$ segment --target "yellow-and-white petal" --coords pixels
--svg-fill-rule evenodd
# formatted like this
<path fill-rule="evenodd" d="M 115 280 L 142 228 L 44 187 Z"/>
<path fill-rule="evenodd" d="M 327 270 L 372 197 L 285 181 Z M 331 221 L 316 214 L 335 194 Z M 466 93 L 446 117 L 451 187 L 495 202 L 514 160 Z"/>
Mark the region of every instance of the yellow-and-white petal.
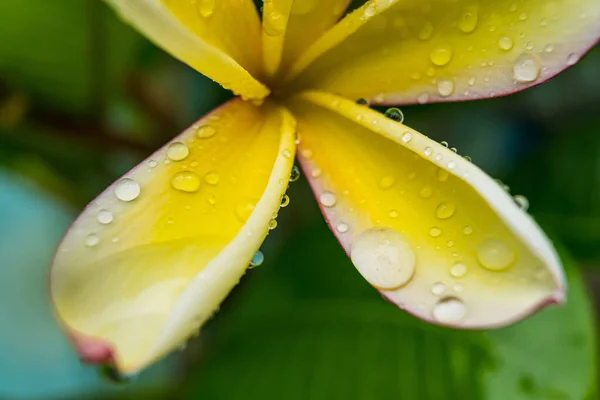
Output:
<path fill-rule="evenodd" d="M 277 213 L 287 185 L 294 158 L 295 121 L 287 111 L 268 102 L 260 108 L 239 100 L 232 100 L 191 127 L 124 176 L 92 202 L 74 223 L 58 249 L 51 271 L 51 292 L 58 316 L 72 336 L 82 358 L 92 361 L 112 360 L 120 371 L 127 373 L 138 371 L 175 348 L 201 327 L 239 280 L 267 234 L 270 221 Z"/>
<path fill-rule="evenodd" d="M 531 217 L 519 208 L 510 196 L 494 180 L 461 156 L 417 132 L 366 107 L 336 96 L 320 92 L 307 92 L 296 97 L 289 105 L 297 117 L 300 139 L 299 158 L 327 221 L 360 273 L 388 299 L 407 311 L 427 321 L 462 328 L 486 328 L 507 325 L 526 316 L 544 305 L 563 301 L 565 286 L 561 265 L 552 245 Z"/>
<path fill-rule="evenodd" d="M 208 77 L 245 98 L 261 99 L 269 94 L 268 88 L 259 81 L 263 74 L 261 59 L 260 21 L 254 6 L 251 0 L 106 0 L 120 15 L 154 42 L 172 55 Z"/>
<path fill-rule="evenodd" d="M 600 2 L 593 0 L 533 0 L 529 1 L 429 0 L 420 1 L 370 0 L 362 8 L 347 17 L 326 33 L 301 56 L 293 67 L 291 75 L 298 75 L 295 88 L 327 91 L 353 99 L 365 98 L 376 104 L 396 104 L 467 100 L 506 95 L 541 83 L 574 64 L 600 37 Z"/>

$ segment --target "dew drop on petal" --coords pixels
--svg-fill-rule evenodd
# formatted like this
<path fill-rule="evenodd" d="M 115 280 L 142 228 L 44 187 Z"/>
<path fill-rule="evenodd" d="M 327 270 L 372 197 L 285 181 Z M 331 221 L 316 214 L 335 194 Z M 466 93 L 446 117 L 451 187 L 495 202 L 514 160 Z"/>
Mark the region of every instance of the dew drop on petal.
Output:
<path fill-rule="evenodd" d="M 290 202 L 290 199 L 288 195 L 287 194 L 283 194 L 281 200 L 281 204 L 279 205 L 283 208 L 288 206 Z"/>
<path fill-rule="evenodd" d="M 438 227 L 431 227 L 429 231 L 429 235 L 434 238 L 436 238 L 438 237 L 442 234 L 442 230 Z"/>
<path fill-rule="evenodd" d="M 478 20 L 478 8 L 476 2 L 472 5 L 467 7 L 462 15 L 459 20 L 458 26 L 461 31 L 465 33 L 470 33 L 474 31 L 477 26 Z"/>
<path fill-rule="evenodd" d="M 196 134 L 197 137 L 202 139 L 206 139 L 211 137 L 215 135 L 217 131 L 213 126 L 207 125 L 202 125 L 197 129 Z"/>
<path fill-rule="evenodd" d="M 370 284 L 380 289 L 394 289 L 407 283 L 413 276 L 415 269 L 415 255 L 410 245 L 399 232 L 387 227 L 376 227 L 364 231 L 354 239 L 351 245 L 350 258 L 357 269 Z"/>
<path fill-rule="evenodd" d="M 127 202 L 135 200 L 139 195 L 141 191 L 140 185 L 135 181 L 129 178 L 122 178 L 116 185 L 114 191 L 116 196 L 119 200 Z"/>
<path fill-rule="evenodd" d="M 335 206 L 337 201 L 336 196 L 332 193 L 327 191 L 322 193 L 321 193 L 319 197 L 319 202 L 325 207 L 329 207 L 327 208 L 333 207 Z"/>
<path fill-rule="evenodd" d="M 189 149 L 184 143 L 180 142 L 173 142 L 168 146 L 167 151 L 167 155 L 171 160 L 176 161 L 180 161 L 188 157 L 189 153 Z"/>
<path fill-rule="evenodd" d="M 337 224 L 336 229 L 339 233 L 345 233 L 347 232 L 349 228 L 347 224 L 342 222 L 342 223 Z"/>
<path fill-rule="evenodd" d="M 507 51 L 511 50 L 513 48 L 514 44 L 513 40 L 510 37 L 504 36 L 498 40 L 498 45 L 502 50 Z"/>
<path fill-rule="evenodd" d="M 424 154 L 429 157 L 430 156 L 433 154 L 433 149 L 430 147 L 426 147 L 424 150 Z"/>
<path fill-rule="evenodd" d="M 274 230 L 278 225 L 277 220 L 274 218 L 270 220 L 268 226 L 269 230 Z"/>
<path fill-rule="evenodd" d="M 242 222 L 246 222 L 254 210 L 256 206 L 256 203 L 251 201 L 242 201 L 236 205 L 235 210 L 236 217 Z"/>
<path fill-rule="evenodd" d="M 99 211 L 96 218 L 99 223 L 104 224 L 110 224 L 113 220 L 113 213 L 108 210 L 104 209 Z"/>
<path fill-rule="evenodd" d="M 477 250 L 477 258 L 481 266 L 492 271 L 499 271 L 504 270 L 512 266 L 516 258 L 516 252 L 504 242 L 498 239 L 488 239 L 479 246 Z"/>
<path fill-rule="evenodd" d="M 430 186 L 426 186 L 422 188 L 419 193 L 420 197 L 425 198 L 429 198 L 432 196 L 433 192 L 433 188 Z"/>
<path fill-rule="evenodd" d="M 521 210 L 526 211 L 528 210 L 529 206 L 529 202 L 527 198 L 525 196 L 521 195 L 515 195 L 513 198 L 515 202 L 519 207 Z"/>
<path fill-rule="evenodd" d="M 433 64 L 437 66 L 443 66 L 447 65 L 450 61 L 452 57 L 452 50 L 448 47 L 439 47 L 435 49 L 430 53 L 430 59 Z"/>
<path fill-rule="evenodd" d="M 453 323 L 461 321 L 465 317 L 467 312 L 466 307 L 463 301 L 455 297 L 447 297 L 440 300 L 433 308 L 432 313 L 434 319 L 441 323 Z"/>
<path fill-rule="evenodd" d="M 438 92 L 441 96 L 446 97 L 451 96 L 454 91 L 454 80 L 451 78 L 442 78 L 438 80 L 437 85 Z"/>
<path fill-rule="evenodd" d="M 210 17 L 213 13 L 215 5 L 215 0 L 198 0 L 198 10 L 201 16 L 205 18 L 206 18 Z"/>
<path fill-rule="evenodd" d="M 171 186 L 175 189 L 179 191 L 191 193 L 198 191 L 201 183 L 201 179 L 196 173 L 189 171 L 179 171 L 172 176 L 171 182 Z"/>
<path fill-rule="evenodd" d="M 438 282 L 434 284 L 431 289 L 432 294 L 439 296 L 443 294 L 445 292 L 446 288 L 445 284 L 440 282 Z"/>
<path fill-rule="evenodd" d="M 465 276 L 468 270 L 467 266 L 465 264 L 461 263 L 456 263 L 450 267 L 450 275 L 455 278 L 460 278 Z"/>
<path fill-rule="evenodd" d="M 273 9 L 263 14 L 263 32 L 267 35 L 272 37 L 276 37 L 282 35 L 285 29 L 287 22 L 287 18 L 283 14 L 276 10 Z"/>
<path fill-rule="evenodd" d="M 385 190 L 390 188 L 395 184 L 395 180 L 394 176 L 390 175 L 386 175 L 381 178 L 379 182 L 379 186 L 380 188 Z"/>
<path fill-rule="evenodd" d="M 534 55 L 530 53 L 523 53 L 516 59 L 513 68 L 513 75 L 515 80 L 519 82 L 532 82 L 538 79 L 540 74 L 541 68 L 540 60 Z"/>
<path fill-rule="evenodd" d="M 99 244 L 100 240 L 100 239 L 97 235 L 92 233 L 92 234 L 87 235 L 85 239 L 85 245 L 89 247 L 93 247 Z"/>
<path fill-rule="evenodd" d="M 566 63 L 570 66 L 576 64 L 579 60 L 579 55 L 575 53 L 572 53 L 568 55 Z"/>
<path fill-rule="evenodd" d="M 456 206 L 455 203 L 451 202 L 441 202 L 436 208 L 435 213 L 435 217 L 442 220 L 451 218 L 454 214 L 456 210 Z"/>
<path fill-rule="evenodd" d="M 291 171 L 291 176 L 290 174 L 289 182 L 295 182 L 300 178 L 301 174 L 299 167 L 294 165 Z"/>
<path fill-rule="evenodd" d="M 402 139 L 401 139 L 403 143 L 409 143 L 412 139 L 413 136 L 412 133 L 408 132 L 405 132 L 402 137 Z"/>
<path fill-rule="evenodd" d="M 473 233 L 473 229 L 469 226 L 465 226 L 462 231 L 464 235 L 468 235 L 467 236 L 472 234 Z"/>
<path fill-rule="evenodd" d="M 386 110 L 384 115 L 388 118 L 400 123 L 404 122 L 404 116 L 401 110 L 397 108 L 390 108 Z"/>
<path fill-rule="evenodd" d="M 210 171 L 205 175 L 204 180 L 205 182 L 210 185 L 216 185 L 219 183 L 220 179 L 220 178 L 217 172 L 213 171 Z"/>
<path fill-rule="evenodd" d="M 259 266 L 263 264 L 264 260 L 264 256 L 263 254 L 259 249 L 253 256 L 249 264 L 249 268 L 254 268 Z"/>

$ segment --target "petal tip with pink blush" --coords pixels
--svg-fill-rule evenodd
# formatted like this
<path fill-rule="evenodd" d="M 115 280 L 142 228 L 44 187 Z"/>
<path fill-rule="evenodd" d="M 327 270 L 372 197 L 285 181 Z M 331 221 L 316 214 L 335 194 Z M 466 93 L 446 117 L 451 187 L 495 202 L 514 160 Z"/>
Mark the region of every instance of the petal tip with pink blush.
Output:
<path fill-rule="evenodd" d="M 81 361 L 88 364 L 113 364 L 115 361 L 114 347 L 109 342 L 96 338 L 92 337 L 70 330 L 68 334 L 69 338 L 77 352 Z"/>

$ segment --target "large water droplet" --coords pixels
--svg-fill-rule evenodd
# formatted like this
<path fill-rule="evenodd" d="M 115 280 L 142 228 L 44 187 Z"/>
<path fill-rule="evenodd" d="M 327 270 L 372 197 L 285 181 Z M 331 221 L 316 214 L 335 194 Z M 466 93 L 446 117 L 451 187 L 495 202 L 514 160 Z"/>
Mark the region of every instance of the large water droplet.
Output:
<path fill-rule="evenodd" d="M 415 256 L 411 247 L 400 233 L 390 228 L 382 227 L 374 227 L 363 232 L 354 239 L 351 246 L 351 260 L 361 274 L 371 285 L 383 289 L 394 289 L 407 283 L 413 276 L 415 269 Z"/>
<path fill-rule="evenodd" d="M 264 256 L 263 254 L 259 249 L 253 256 L 249 264 L 249 268 L 254 268 L 259 266 L 263 264 L 264 260 Z"/>
<path fill-rule="evenodd" d="M 200 177 L 196 173 L 189 171 L 181 171 L 174 174 L 171 180 L 171 184 L 174 189 L 184 192 L 192 193 L 197 191 L 200 187 L 201 181 Z"/>
<path fill-rule="evenodd" d="M 513 68 L 513 75 L 515 80 L 519 82 L 532 82 L 538 79 L 540 74 L 541 68 L 540 60 L 534 55 L 530 53 L 523 53 L 516 59 Z"/>
<path fill-rule="evenodd" d="M 215 0 L 198 0 L 198 10 L 201 16 L 205 18 L 209 17 L 213 14 L 215 5 Z"/>
<path fill-rule="evenodd" d="M 515 261 L 516 257 L 516 252 L 504 242 L 498 239 L 488 239 L 479 246 L 477 250 L 477 258 L 479 262 L 484 268 L 494 271 L 500 271 L 511 267 Z"/>
<path fill-rule="evenodd" d="M 448 47 L 439 47 L 435 49 L 430 53 L 430 59 L 433 64 L 437 66 L 442 66 L 447 65 L 450 61 L 452 57 L 452 50 Z"/>
<path fill-rule="evenodd" d="M 454 91 L 454 80 L 451 78 L 442 78 L 438 80 L 437 85 L 438 92 L 441 96 L 446 97 L 450 96 Z"/>
<path fill-rule="evenodd" d="M 132 179 L 128 178 L 124 178 L 119 181 L 116 185 L 114 190 L 115 194 L 119 200 L 128 202 L 136 199 L 139 195 L 141 191 L 140 185 Z"/>
<path fill-rule="evenodd" d="M 171 160 L 176 161 L 180 161 L 188 157 L 189 153 L 189 149 L 184 143 L 180 142 L 173 142 L 168 146 L 167 151 L 167 155 Z"/>
<path fill-rule="evenodd" d="M 337 201 L 336 196 L 332 193 L 327 191 L 320 194 L 319 198 L 319 202 L 325 207 L 329 208 L 335 206 L 335 205 Z"/>
<path fill-rule="evenodd" d="M 460 278 L 465 276 L 468 270 L 467 266 L 465 264 L 461 263 L 456 263 L 450 267 L 450 275 L 456 278 Z"/>
<path fill-rule="evenodd" d="M 451 218 L 454 214 L 456 210 L 456 206 L 455 203 L 451 202 L 441 202 L 437 207 L 435 211 L 435 217 L 439 219 L 446 219 Z"/>
<path fill-rule="evenodd" d="M 113 214 L 111 211 L 107 210 L 103 209 L 105 210 L 100 210 L 97 215 L 97 221 L 102 224 L 110 224 L 113 220 Z"/>
<path fill-rule="evenodd" d="M 433 309 L 432 314 L 435 320 L 442 323 L 454 323 L 459 321 L 463 319 L 466 315 L 467 310 L 463 301 L 455 297 L 447 297 L 442 299 L 435 305 Z"/>

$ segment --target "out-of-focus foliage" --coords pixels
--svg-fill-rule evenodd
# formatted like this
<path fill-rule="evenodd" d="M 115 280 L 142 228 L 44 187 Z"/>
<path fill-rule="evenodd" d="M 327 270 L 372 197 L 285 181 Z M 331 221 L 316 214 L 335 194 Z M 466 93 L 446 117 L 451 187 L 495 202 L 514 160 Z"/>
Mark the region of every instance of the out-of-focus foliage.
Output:
<path fill-rule="evenodd" d="M 267 262 L 247 275 L 214 319 L 168 367 L 183 381 L 163 387 L 164 369 L 142 373 L 138 383 L 106 393 L 94 371 L 80 366 L 50 314 L 46 284 L 47 269 L 53 248 L 72 216 L 112 181 L 196 119 L 229 97 L 229 93 L 164 53 L 119 21 L 101 0 L 1 0 L 0 5 L 0 191 L 0 323 L 1 327 L 0 398 L 117 398 L 296 399 L 435 399 L 548 400 L 596 398 L 596 328 L 586 286 L 598 290 L 594 267 L 580 273 L 578 264 L 600 265 L 600 196 L 599 192 L 600 136 L 600 52 L 597 48 L 573 68 L 542 86 L 505 98 L 468 103 L 403 107 L 407 124 L 438 140 L 447 140 L 492 175 L 505 181 L 514 193 L 528 196 L 532 213 L 575 257 L 567 263 L 570 283 L 567 306 L 549 309 L 511 328 L 489 332 L 464 332 L 438 328 L 418 321 L 385 302 L 358 275 L 324 225 L 305 184 L 295 184 L 290 193 L 292 201 L 263 247 Z"/>

